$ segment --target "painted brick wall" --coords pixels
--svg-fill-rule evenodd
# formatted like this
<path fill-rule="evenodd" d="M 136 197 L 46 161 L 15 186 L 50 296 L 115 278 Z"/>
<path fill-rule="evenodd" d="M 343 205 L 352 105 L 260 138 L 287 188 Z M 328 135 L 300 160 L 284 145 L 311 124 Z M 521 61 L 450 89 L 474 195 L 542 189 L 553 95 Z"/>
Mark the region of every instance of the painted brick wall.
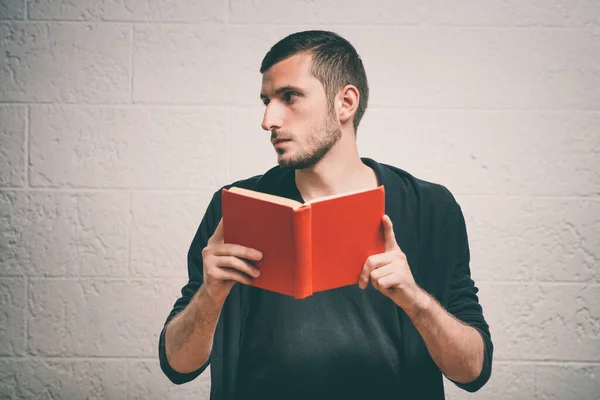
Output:
<path fill-rule="evenodd" d="M 472 267 L 496 347 L 493 378 L 485 388 L 472 396 L 447 385 L 449 399 L 600 399 L 600 2 L 596 0 L 457 1 L 423 0 L 324 1 L 234 0 L 2 0 L 0 12 L 0 398 L 209 399 L 209 373 L 186 385 L 173 387 L 161 373 L 156 359 L 157 335 L 186 278 L 185 253 L 214 190 L 231 181 L 263 172 L 276 161 L 266 133 L 260 130 L 259 63 L 270 46 L 290 32 L 319 27 L 339 32 L 354 44 L 364 60 L 373 96 L 359 132 L 360 154 L 398 166 L 423 179 L 443 183 L 455 194 L 466 215 L 472 253 Z"/>

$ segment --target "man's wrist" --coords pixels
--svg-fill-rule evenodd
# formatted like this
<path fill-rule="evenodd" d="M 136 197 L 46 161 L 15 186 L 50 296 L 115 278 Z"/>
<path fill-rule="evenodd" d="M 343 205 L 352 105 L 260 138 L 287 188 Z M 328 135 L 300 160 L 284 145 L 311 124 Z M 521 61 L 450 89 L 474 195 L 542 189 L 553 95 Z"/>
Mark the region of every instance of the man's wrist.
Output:
<path fill-rule="evenodd" d="M 413 320 L 423 315 L 428 313 L 431 309 L 433 305 L 433 300 L 430 295 L 421 288 L 417 286 L 413 300 L 410 306 L 405 308 L 405 311 L 409 317 Z"/>
<path fill-rule="evenodd" d="M 197 306 L 203 310 L 205 314 L 219 314 L 224 305 L 224 302 L 220 302 L 216 300 L 210 296 L 204 283 L 203 283 L 198 290 L 196 302 Z"/>

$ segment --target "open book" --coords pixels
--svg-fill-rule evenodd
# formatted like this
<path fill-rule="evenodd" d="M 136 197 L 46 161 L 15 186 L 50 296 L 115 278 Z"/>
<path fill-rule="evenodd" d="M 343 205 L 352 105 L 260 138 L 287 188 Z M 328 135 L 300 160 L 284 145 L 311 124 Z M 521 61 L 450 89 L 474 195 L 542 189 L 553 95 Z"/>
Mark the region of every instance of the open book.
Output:
<path fill-rule="evenodd" d="M 369 256 L 383 252 L 385 248 L 383 235 L 382 220 L 385 210 L 384 186 L 378 188 L 319 198 L 304 204 L 290 199 L 235 187 L 222 190 L 222 211 L 225 243 L 238 244 L 261 251 L 264 257 L 254 264 L 261 270 L 261 275 L 252 282 L 253 286 L 302 299 L 317 292 L 357 283 L 365 261 Z"/>

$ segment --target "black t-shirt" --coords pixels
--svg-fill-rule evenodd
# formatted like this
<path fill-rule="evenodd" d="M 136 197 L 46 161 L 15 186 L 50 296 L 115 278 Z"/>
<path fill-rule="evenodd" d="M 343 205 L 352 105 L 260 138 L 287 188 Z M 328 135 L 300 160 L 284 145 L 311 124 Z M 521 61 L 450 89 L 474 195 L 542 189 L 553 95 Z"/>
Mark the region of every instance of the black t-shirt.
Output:
<path fill-rule="evenodd" d="M 401 399 L 402 389 L 400 364 L 402 359 L 401 332 L 398 306 L 371 286 L 364 290 L 353 285 L 318 293 L 301 300 L 271 292 L 254 288 L 241 348 L 236 399 L 366 399 L 395 395 L 395 399 Z"/>
<path fill-rule="evenodd" d="M 159 339 L 159 356 L 161 369 L 172 382 L 180 384 L 194 379 L 211 363 L 211 400 L 323 398 L 366 399 L 387 398 L 404 399 L 444 399 L 444 392 L 441 372 L 432 360 L 420 335 L 404 311 L 370 285 L 365 291 L 354 285 L 318 293 L 301 300 L 236 283 L 227 299 L 217 325 L 210 360 L 196 371 L 186 374 L 175 372 L 167 362 L 164 346 L 164 326 Z M 476 295 L 478 291 L 470 277 L 470 261 L 466 229 L 460 208 L 448 190 L 442 186 L 420 180 L 397 168 L 363 157 L 363 162 L 374 170 L 385 189 L 386 213 L 392 220 L 397 243 L 406 255 L 415 281 L 455 317 L 478 330 L 484 341 L 484 365 L 480 376 L 472 383 L 456 385 L 468 391 L 478 390 L 490 378 L 493 348 L 489 331 Z M 165 324 L 186 307 L 202 283 L 202 251 L 221 218 L 221 194 L 219 190 L 213 197 L 188 253 L 189 282 L 182 288 L 182 295 L 176 302 Z M 237 182 L 233 185 L 303 201 L 295 185 L 293 170 L 275 167 L 263 175 Z"/>

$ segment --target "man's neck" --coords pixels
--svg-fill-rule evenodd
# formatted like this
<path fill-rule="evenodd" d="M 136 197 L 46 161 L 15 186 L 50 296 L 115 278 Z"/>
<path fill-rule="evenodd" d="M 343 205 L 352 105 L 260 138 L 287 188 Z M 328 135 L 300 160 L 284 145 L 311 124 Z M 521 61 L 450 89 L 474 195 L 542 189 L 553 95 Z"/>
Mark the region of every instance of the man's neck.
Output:
<path fill-rule="evenodd" d="M 359 190 L 374 188 L 378 185 L 377 177 L 374 171 L 362 162 L 358 154 L 355 139 L 350 140 L 340 140 L 317 164 L 310 168 L 295 171 L 295 177 L 296 185 L 304 201 L 310 201 L 321 197 Z"/>

